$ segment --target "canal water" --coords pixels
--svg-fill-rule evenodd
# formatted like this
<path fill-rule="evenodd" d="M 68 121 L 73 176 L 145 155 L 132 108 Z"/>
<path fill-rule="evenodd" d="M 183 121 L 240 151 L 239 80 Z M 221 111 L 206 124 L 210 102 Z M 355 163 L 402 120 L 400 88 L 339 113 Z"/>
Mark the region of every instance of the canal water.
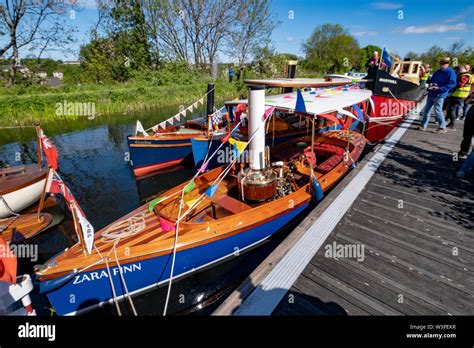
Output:
<path fill-rule="evenodd" d="M 58 119 L 56 123 L 43 125 L 44 132 L 55 144 L 59 153 L 59 174 L 66 183 L 84 211 L 88 219 L 97 230 L 114 221 L 165 190 L 190 178 L 195 172 L 194 167 L 181 167 L 140 180 L 135 180 L 127 159 L 128 150 L 126 137 L 134 132 L 136 120 L 140 119 L 146 128 L 176 113 L 176 109 L 161 109 L 159 110 L 126 115 L 117 115 L 89 120 L 85 118 L 77 120 Z M 265 244 L 214 267 L 173 283 L 168 313 L 182 315 L 207 315 L 266 257 L 286 233 L 284 232 Z M 75 232 L 70 214 L 67 212 L 60 224 L 46 231 L 29 241 L 29 243 L 38 245 L 39 259 L 33 263 L 20 259 L 19 273 L 32 273 L 34 264 L 41 264 L 54 255 L 75 243 Z M 0 130 L 0 166 L 35 163 L 37 159 L 37 147 L 34 128 Z M 165 286 L 134 298 L 134 303 L 139 315 L 162 315 L 167 288 Z M 47 299 L 43 297 L 36 297 L 36 309 L 41 314 L 49 314 Z M 117 314 L 112 306 L 91 313 L 90 315 L 112 315 Z M 121 305 L 122 312 L 128 313 L 128 305 L 124 301 Z"/>

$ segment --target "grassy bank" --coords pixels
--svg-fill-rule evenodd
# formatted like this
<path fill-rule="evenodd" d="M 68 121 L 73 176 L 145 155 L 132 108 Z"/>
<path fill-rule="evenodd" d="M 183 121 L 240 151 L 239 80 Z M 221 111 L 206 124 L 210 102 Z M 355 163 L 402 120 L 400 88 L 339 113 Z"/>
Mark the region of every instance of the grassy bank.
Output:
<path fill-rule="evenodd" d="M 33 88 L 16 87 L 12 88 L 0 88 L 0 126 L 29 125 L 37 123 L 46 124 L 57 122 L 58 118 L 77 119 L 83 117 L 76 115 L 58 115 L 58 105 L 66 103 L 93 103 L 96 117 L 118 114 L 130 114 L 134 112 L 184 105 L 185 106 L 203 96 L 206 91 L 207 81 L 181 85 L 173 84 L 162 86 L 157 86 L 143 82 L 132 82 L 102 85 L 92 84 L 54 88 L 40 86 Z M 236 98 L 240 93 L 238 85 L 221 81 L 216 83 L 216 102 Z"/>

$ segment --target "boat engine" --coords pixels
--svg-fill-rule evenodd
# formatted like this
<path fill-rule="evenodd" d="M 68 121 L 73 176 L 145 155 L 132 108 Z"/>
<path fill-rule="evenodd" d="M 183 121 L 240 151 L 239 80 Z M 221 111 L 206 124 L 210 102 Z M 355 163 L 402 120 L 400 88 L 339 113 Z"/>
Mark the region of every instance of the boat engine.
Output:
<path fill-rule="evenodd" d="M 270 169 L 256 170 L 251 169 L 246 172 L 239 172 L 238 177 L 239 191 L 242 199 L 246 200 L 262 202 L 271 199 L 275 197 L 277 193 L 277 176 L 274 171 Z"/>

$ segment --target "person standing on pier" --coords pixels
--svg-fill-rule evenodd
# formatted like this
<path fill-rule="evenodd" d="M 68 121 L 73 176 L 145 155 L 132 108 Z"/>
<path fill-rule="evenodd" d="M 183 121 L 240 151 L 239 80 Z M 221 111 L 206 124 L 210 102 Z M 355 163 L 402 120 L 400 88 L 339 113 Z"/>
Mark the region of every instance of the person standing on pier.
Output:
<path fill-rule="evenodd" d="M 440 60 L 440 68 L 433 75 L 430 80 L 426 105 L 423 111 L 423 117 L 419 130 L 426 131 L 433 106 L 435 110 L 435 117 L 439 127 L 437 131 L 439 133 L 446 133 L 446 128 L 445 119 L 443 111 L 443 104 L 446 97 L 447 97 L 450 90 L 456 87 L 456 76 L 453 70 L 449 67 L 450 63 L 450 57 L 445 57 Z"/>
<path fill-rule="evenodd" d="M 459 120 L 459 111 L 464 109 L 464 103 L 466 99 L 469 95 L 471 90 L 471 76 L 469 72 L 470 71 L 466 71 L 466 66 L 460 67 L 460 72 L 457 78 L 457 85 L 450 98 L 447 111 L 447 117 L 450 122 L 446 127 L 454 129 L 455 124 L 455 120 Z"/>
<path fill-rule="evenodd" d="M 426 64 L 421 66 L 420 79 L 420 85 L 422 89 L 425 89 L 427 84 L 428 79 L 429 81 L 431 69 L 429 64 Z"/>
<path fill-rule="evenodd" d="M 233 67 L 231 65 L 229 68 L 228 75 L 229 79 L 229 83 L 231 83 L 233 81 L 234 71 Z"/>

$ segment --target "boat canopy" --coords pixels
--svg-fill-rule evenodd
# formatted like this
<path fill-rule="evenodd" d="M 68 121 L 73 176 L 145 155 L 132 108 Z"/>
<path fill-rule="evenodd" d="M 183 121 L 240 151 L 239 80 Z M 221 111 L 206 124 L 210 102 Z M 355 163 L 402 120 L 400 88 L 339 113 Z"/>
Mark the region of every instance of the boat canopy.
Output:
<path fill-rule="evenodd" d="M 369 100 L 372 95 L 371 90 L 359 89 L 348 90 L 328 89 L 323 89 L 321 90 L 305 91 L 301 92 L 304 102 L 306 112 L 302 112 L 296 109 L 296 102 L 298 97 L 296 92 L 277 95 L 268 95 L 265 99 L 265 105 L 268 107 L 274 107 L 278 110 L 317 115 L 325 114 L 337 111 L 365 101 Z M 226 102 L 226 106 L 231 106 L 241 104 L 248 104 L 248 99 Z"/>
<path fill-rule="evenodd" d="M 294 87 L 302 88 L 321 87 L 336 86 L 340 86 L 352 83 L 352 79 L 348 78 L 335 78 L 328 80 L 321 78 L 277 78 L 275 79 L 259 79 L 245 80 L 245 85 L 258 85 L 268 87 Z"/>

